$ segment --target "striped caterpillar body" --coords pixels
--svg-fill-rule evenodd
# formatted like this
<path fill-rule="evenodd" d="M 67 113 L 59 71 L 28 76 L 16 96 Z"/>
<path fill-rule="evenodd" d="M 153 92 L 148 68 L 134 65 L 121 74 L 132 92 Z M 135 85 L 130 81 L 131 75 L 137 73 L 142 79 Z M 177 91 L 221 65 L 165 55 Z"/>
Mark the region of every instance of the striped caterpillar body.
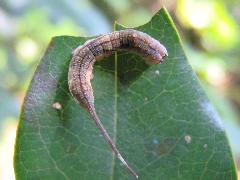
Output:
<path fill-rule="evenodd" d="M 69 66 L 68 79 L 69 89 L 74 98 L 76 98 L 80 105 L 88 110 L 104 137 L 111 147 L 114 152 L 118 158 L 128 170 L 131 173 L 136 177 L 138 176 L 127 163 L 123 158 L 102 124 L 96 113 L 94 105 L 94 98 L 91 83 L 92 72 L 93 66 L 96 60 L 100 60 L 104 57 L 108 56 L 112 54 L 116 51 L 126 50 L 135 52 L 141 55 L 145 59 L 147 63 L 152 64 L 157 64 L 163 62 L 164 57 L 168 55 L 166 48 L 155 39 L 151 37 L 145 33 L 131 29 L 127 29 L 125 30 L 117 31 L 104 35 L 102 35 L 94 39 L 89 40 L 82 45 L 76 48 L 73 52 L 72 59 Z"/>

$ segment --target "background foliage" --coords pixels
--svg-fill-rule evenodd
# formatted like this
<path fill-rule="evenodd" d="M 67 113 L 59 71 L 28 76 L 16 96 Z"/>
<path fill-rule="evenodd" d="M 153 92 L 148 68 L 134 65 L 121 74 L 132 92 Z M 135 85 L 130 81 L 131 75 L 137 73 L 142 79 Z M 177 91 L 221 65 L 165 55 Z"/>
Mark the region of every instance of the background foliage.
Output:
<path fill-rule="evenodd" d="M 150 18 L 162 5 L 166 6 L 178 27 L 182 37 L 189 60 L 194 69 L 197 73 L 209 97 L 217 108 L 222 118 L 237 161 L 240 153 L 240 145 L 238 141 L 240 134 L 239 122 L 240 96 L 239 76 L 240 54 L 239 48 L 240 42 L 240 2 L 236 0 L 223 0 L 219 1 L 215 0 L 208 1 L 186 0 L 172 1 L 144 0 L 137 1 L 124 0 L 120 1 L 104 0 L 92 0 L 88 1 L 80 0 L 61 0 L 57 1 L 51 0 L 38 0 L 34 1 L 24 0 L 2 0 L 0 3 L 0 78 L 1 82 L 0 89 L 0 95 L 1 99 L 0 104 L 0 131 L 1 135 L 0 144 L 0 178 L 9 180 L 14 178 L 11 161 L 16 128 L 19 111 L 23 98 L 37 64 L 52 36 L 63 35 L 73 35 L 77 36 L 94 35 L 111 31 L 112 24 L 115 19 L 122 24 L 129 26 L 134 26 L 146 23 Z"/>

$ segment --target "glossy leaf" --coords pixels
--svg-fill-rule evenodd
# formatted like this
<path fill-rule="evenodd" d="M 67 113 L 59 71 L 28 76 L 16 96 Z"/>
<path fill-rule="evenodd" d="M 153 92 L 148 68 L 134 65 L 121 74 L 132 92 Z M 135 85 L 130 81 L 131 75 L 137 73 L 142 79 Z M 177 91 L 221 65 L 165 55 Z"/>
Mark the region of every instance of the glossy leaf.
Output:
<path fill-rule="evenodd" d="M 151 35 L 167 47 L 169 56 L 163 64 L 151 66 L 147 65 L 140 56 L 127 52 L 118 53 L 94 65 L 94 78 L 92 82 L 94 93 L 96 110 L 103 123 L 120 150 L 129 163 L 139 173 L 139 179 L 182 179 L 186 180 L 199 179 L 236 179 L 236 172 L 230 148 L 220 119 L 202 89 L 184 54 L 177 32 L 166 10 L 162 9 L 146 25 L 135 28 Z M 67 82 L 67 74 L 72 50 L 85 42 L 88 38 L 62 36 L 53 38 L 46 52 L 37 69 L 30 86 L 23 106 L 18 129 L 15 151 L 14 164 L 17 179 L 100 179 L 136 179 L 126 171 L 115 157 L 86 110 L 79 106 L 69 93 Z M 52 107 L 55 102 L 61 103 L 59 109 Z M 123 29 L 121 25 L 115 25 L 116 29 Z"/>

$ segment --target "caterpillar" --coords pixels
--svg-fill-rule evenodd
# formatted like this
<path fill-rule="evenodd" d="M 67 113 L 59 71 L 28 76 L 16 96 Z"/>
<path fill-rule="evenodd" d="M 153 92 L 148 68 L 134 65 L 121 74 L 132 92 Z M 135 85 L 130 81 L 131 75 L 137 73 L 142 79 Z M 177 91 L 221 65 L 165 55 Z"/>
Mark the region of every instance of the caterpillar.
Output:
<path fill-rule="evenodd" d="M 105 139 L 109 144 L 111 148 L 117 157 L 127 169 L 127 170 L 137 178 L 139 178 L 137 174 L 128 164 L 124 159 L 120 153 L 116 146 L 111 139 L 96 113 L 94 105 L 94 101 L 93 90 L 91 84 L 93 66 L 96 61 L 108 56 L 112 54 L 116 51 L 131 51 L 135 52 L 139 54 L 145 59 L 147 63 L 152 64 L 157 64 L 163 62 L 164 57 L 168 56 L 166 48 L 158 41 L 147 34 L 136 30 L 130 29 L 115 31 L 111 33 L 99 36 L 97 38 L 89 40 L 82 45 L 78 46 L 72 53 L 72 58 L 69 66 L 68 77 L 68 81 L 69 89 L 72 95 L 79 103 L 83 107 L 88 110 L 88 111 L 103 135 Z"/>

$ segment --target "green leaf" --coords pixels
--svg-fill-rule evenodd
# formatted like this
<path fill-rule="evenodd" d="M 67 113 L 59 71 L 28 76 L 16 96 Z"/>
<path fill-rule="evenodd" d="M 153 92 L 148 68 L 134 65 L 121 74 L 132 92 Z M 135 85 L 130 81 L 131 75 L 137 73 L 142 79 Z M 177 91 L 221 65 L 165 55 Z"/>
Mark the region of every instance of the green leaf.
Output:
<path fill-rule="evenodd" d="M 145 32 L 157 39 L 167 47 L 169 56 L 163 64 L 150 66 L 146 65 L 142 58 L 137 55 L 128 52 L 118 53 L 94 65 L 94 78 L 92 82 L 93 86 L 97 113 L 124 157 L 139 175 L 139 179 L 190 179 L 236 179 L 236 171 L 228 141 L 219 117 L 208 100 L 188 62 L 184 53 L 176 30 L 166 10 L 162 9 L 146 24 L 135 29 Z M 67 82 L 67 74 L 72 50 L 89 38 L 61 36 L 53 38 L 44 56 L 37 69 L 30 86 L 21 113 L 16 142 L 14 162 L 16 179 L 90 179 L 134 179 L 119 162 L 112 153 L 109 146 L 104 139 L 86 110 L 79 106 L 69 93 Z M 59 110 L 52 107 L 57 101 L 63 106 Z M 122 29 L 121 25 L 116 25 L 116 29 Z"/>

